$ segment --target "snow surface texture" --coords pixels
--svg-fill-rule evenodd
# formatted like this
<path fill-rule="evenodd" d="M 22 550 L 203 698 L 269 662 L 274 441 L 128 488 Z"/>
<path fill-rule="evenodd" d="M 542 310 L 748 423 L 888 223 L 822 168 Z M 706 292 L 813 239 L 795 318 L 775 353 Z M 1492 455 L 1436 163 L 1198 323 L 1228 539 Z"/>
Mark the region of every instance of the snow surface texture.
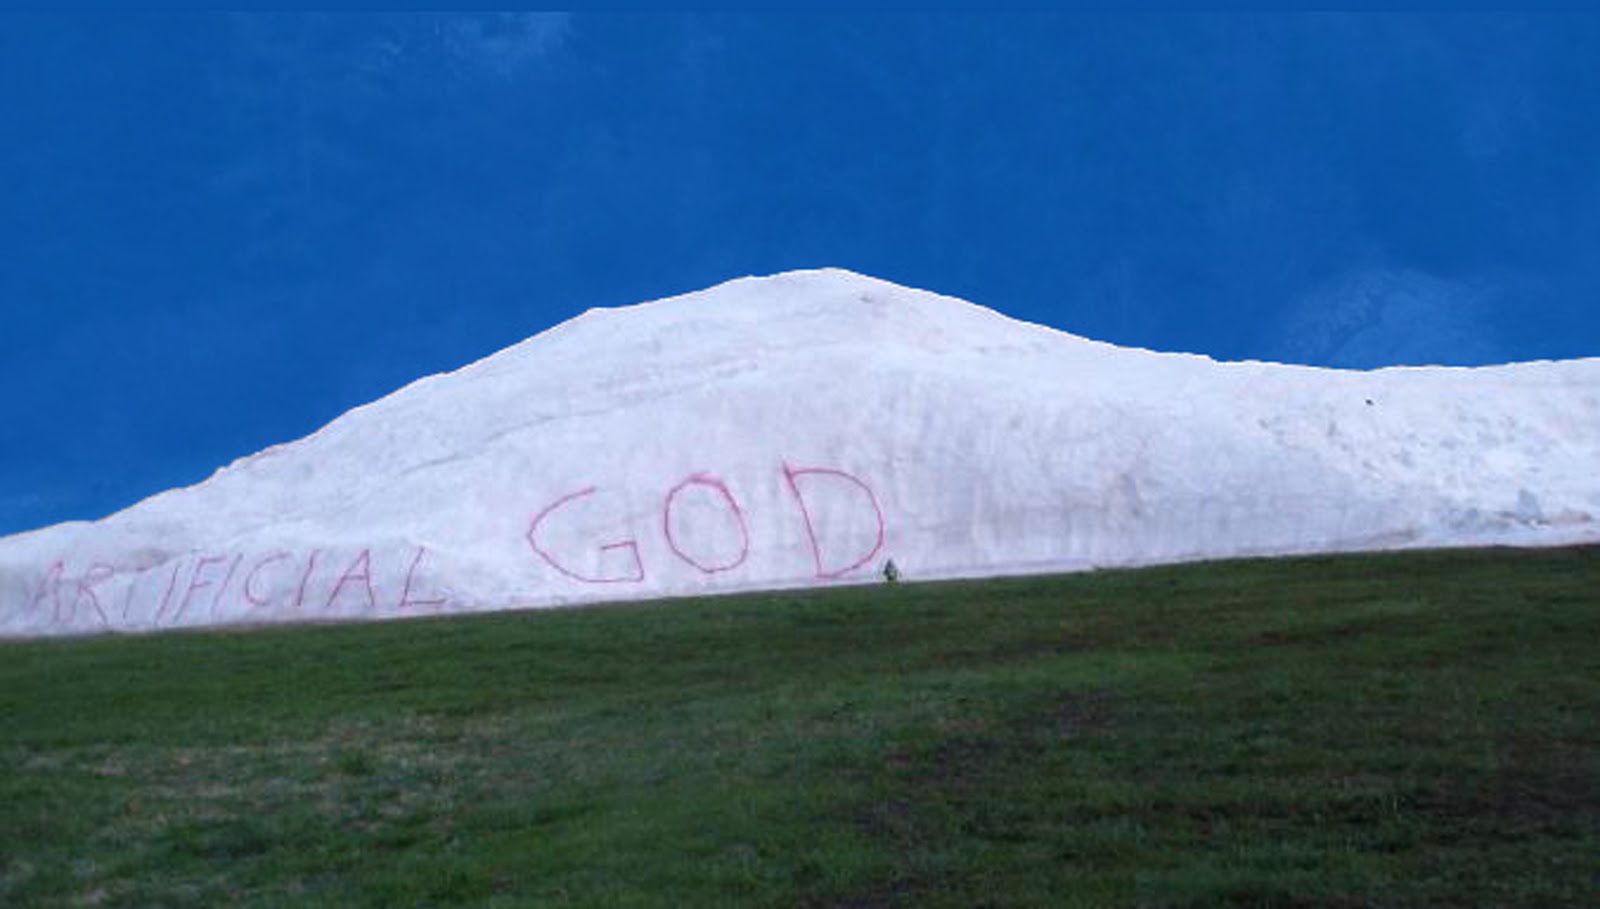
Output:
<path fill-rule="evenodd" d="M 1403 368 L 1350 372 L 1129 350 L 1022 323 L 966 302 L 831 269 L 738 280 L 698 293 L 616 310 L 595 310 L 454 373 L 429 377 L 341 417 L 307 438 L 243 458 L 197 486 L 166 492 L 99 522 L 65 524 L 0 540 L 0 634 L 22 636 L 223 624 L 387 617 L 876 580 L 891 557 L 907 580 L 1057 571 L 1230 556 L 1498 543 L 1541 545 L 1600 539 L 1600 359 L 1480 368 Z"/>

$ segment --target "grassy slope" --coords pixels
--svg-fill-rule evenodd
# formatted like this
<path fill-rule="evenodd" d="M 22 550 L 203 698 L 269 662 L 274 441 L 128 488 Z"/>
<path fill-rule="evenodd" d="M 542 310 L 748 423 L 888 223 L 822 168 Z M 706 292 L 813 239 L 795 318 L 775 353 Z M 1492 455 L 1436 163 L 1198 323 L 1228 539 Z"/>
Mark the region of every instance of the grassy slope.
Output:
<path fill-rule="evenodd" d="M 1593 906 L 1600 871 L 1600 548 L 1250 561 L 1060 577 L 744 596 L 663 604 L 364 625 L 0 645 L 0 905 L 59 905 L 1044 906 Z"/>

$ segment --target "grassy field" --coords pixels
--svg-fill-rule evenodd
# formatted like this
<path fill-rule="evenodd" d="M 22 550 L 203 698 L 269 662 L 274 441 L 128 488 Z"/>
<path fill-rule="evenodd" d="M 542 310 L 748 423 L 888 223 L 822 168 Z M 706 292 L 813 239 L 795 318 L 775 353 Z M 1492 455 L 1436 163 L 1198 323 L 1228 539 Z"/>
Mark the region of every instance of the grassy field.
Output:
<path fill-rule="evenodd" d="M 391 623 L 0 644 L 0 906 L 30 906 L 1094 906 L 1594 906 L 1600 903 L 1600 548 L 1535 551 L 1484 551 L 1239 562 L 1041 578 L 781 593 L 603 608 Z"/>

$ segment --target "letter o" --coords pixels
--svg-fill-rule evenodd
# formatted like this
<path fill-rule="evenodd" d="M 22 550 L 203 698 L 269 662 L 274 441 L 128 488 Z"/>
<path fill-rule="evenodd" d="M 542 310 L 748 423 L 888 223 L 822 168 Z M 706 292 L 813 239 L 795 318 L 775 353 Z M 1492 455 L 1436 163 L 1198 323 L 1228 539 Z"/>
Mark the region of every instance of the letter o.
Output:
<path fill-rule="evenodd" d="M 736 569 L 745 562 L 749 553 L 750 541 L 747 522 L 742 509 L 722 479 L 705 474 L 694 474 L 670 489 L 665 499 L 662 516 L 664 534 L 670 548 L 680 559 L 705 574 L 712 574 Z M 737 522 L 741 539 L 738 556 L 725 564 L 712 564 L 702 561 L 687 553 L 679 546 L 672 529 L 672 510 L 677 496 L 691 486 L 704 486 L 714 491 L 722 497 Z"/>

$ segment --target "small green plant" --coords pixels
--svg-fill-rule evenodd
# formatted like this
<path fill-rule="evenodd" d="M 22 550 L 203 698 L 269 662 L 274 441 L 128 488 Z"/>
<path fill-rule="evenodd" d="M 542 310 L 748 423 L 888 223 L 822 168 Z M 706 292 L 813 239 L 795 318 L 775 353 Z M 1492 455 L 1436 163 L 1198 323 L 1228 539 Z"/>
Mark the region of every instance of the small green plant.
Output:
<path fill-rule="evenodd" d="M 884 565 L 882 574 L 886 583 L 892 585 L 898 583 L 901 577 L 901 574 L 893 559 L 888 559 Z"/>

